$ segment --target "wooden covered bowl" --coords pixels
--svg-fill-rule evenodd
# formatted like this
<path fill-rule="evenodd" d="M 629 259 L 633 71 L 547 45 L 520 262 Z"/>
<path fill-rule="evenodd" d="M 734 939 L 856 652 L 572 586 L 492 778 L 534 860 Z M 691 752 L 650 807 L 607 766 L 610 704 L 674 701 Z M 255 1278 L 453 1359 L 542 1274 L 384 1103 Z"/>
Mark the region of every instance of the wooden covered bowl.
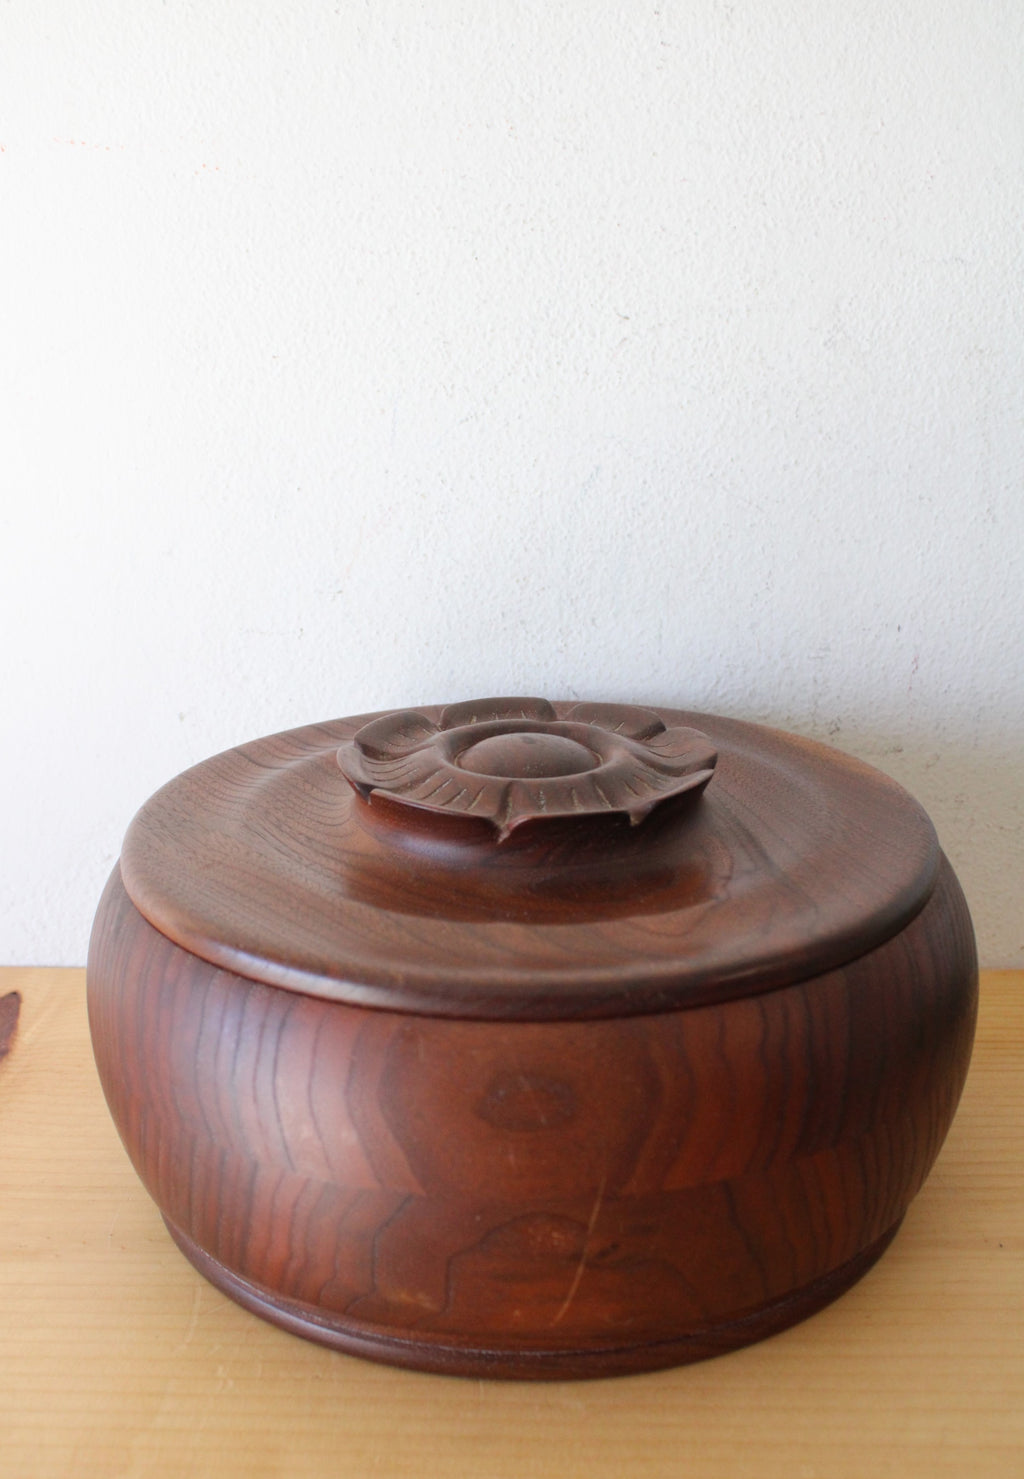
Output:
<path fill-rule="evenodd" d="M 620 706 L 507 699 L 340 720 L 263 739 L 210 759 L 169 783 L 136 816 L 97 913 L 88 966 L 89 1019 L 102 1084 L 126 1149 L 179 1246 L 203 1274 L 240 1302 L 286 1329 L 356 1354 L 433 1371 L 519 1377 L 597 1376 L 686 1362 L 754 1341 L 805 1317 L 849 1287 L 887 1247 L 945 1138 L 967 1073 L 976 1013 L 976 952 L 964 898 L 923 811 L 900 787 L 867 766 L 806 740 L 730 719 Z"/>

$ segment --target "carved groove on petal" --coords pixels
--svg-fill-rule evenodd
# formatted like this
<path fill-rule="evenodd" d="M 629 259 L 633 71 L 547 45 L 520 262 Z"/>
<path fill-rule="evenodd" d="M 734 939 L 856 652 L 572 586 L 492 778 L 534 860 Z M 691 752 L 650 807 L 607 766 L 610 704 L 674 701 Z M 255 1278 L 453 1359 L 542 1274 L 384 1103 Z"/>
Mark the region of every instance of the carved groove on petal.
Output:
<path fill-rule="evenodd" d="M 706 735 L 685 725 L 667 729 L 655 711 L 616 704 L 576 704 L 561 721 L 547 701 L 533 698 L 497 698 L 452 705 L 443 710 L 439 726 L 418 711 L 403 711 L 370 721 L 338 753 L 338 764 L 349 781 L 361 795 L 383 794 L 421 811 L 469 816 L 491 823 L 501 844 L 522 824 L 589 815 L 626 817 L 634 827 L 669 798 L 702 790 L 712 777 L 717 755 Z M 593 770 L 553 771 L 526 776 L 479 773 L 456 763 L 468 743 L 521 732 L 533 735 L 550 734 L 584 747 L 598 762 Z"/>
<path fill-rule="evenodd" d="M 429 741 L 437 732 L 437 726 L 423 714 L 416 711 L 408 710 L 386 715 L 363 726 L 356 735 L 355 742 L 363 752 L 374 759 L 397 758 Z"/>
<path fill-rule="evenodd" d="M 572 708 L 567 717 L 574 722 L 596 725 L 613 733 L 640 741 L 645 741 L 665 730 L 664 723 L 655 711 L 642 707 L 609 703 L 579 703 Z"/>
<path fill-rule="evenodd" d="M 447 706 L 442 712 L 440 720 L 440 730 L 447 730 L 481 722 L 508 719 L 522 719 L 549 722 L 555 721 L 557 717 L 554 709 L 548 701 L 533 697 L 498 697 L 464 702 Z"/>
<path fill-rule="evenodd" d="M 717 753 L 705 734 L 693 728 L 679 726 L 668 729 L 648 741 L 649 750 L 661 758 L 676 760 L 689 759 L 692 754 L 694 760 L 701 760 L 704 765 L 713 766 L 717 758 Z"/>

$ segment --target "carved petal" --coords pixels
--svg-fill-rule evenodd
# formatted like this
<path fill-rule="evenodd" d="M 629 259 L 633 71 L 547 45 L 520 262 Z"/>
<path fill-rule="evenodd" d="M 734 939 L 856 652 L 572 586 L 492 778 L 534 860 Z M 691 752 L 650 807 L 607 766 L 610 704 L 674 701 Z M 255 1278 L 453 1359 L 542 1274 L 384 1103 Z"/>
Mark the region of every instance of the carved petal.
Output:
<path fill-rule="evenodd" d="M 366 755 L 375 759 L 394 758 L 419 748 L 437 733 L 437 726 L 424 715 L 416 711 L 403 711 L 389 714 L 368 723 L 359 730 L 355 742 Z"/>
<path fill-rule="evenodd" d="M 606 703 L 580 703 L 574 706 L 567 717 L 574 722 L 595 725 L 603 729 L 637 740 L 646 741 L 665 730 L 665 725 L 655 711 L 641 707 Z"/>
<path fill-rule="evenodd" d="M 401 800 L 404 804 L 429 811 L 472 816 L 492 823 L 497 826 L 506 809 L 505 798 L 509 783 L 503 779 L 468 777 L 445 762 L 431 766 L 429 770 L 424 766 L 405 781 L 395 784 L 385 782 L 374 788 L 382 794 Z"/>
<path fill-rule="evenodd" d="M 593 778 L 604 802 L 609 808 L 631 815 L 646 815 L 653 805 L 675 791 L 679 783 L 678 777 L 662 775 L 648 763 L 646 757 L 631 746 L 629 751 L 607 764 Z"/>
<path fill-rule="evenodd" d="M 471 701 L 450 705 L 443 710 L 440 721 L 440 730 L 447 730 L 481 722 L 508 719 L 523 719 L 550 722 L 556 720 L 556 712 L 547 700 L 530 697 L 500 697 Z"/>
<path fill-rule="evenodd" d="M 615 813 L 625 816 L 634 825 L 641 823 L 661 802 L 687 792 L 703 790 L 714 774 L 713 768 L 694 770 L 682 775 L 665 775 L 644 764 L 636 765 L 628 758 L 607 765 L 598 771 L 571 778 L 558 778 L 549 783 L 511 781 L 504 820 L 500 824 L 497 813 L 493 813 L 500 843 L 525 822 L 548 818 Z"/>
<path fill-rule="evenodd" d="M 702 768 L 715 766 L 717 752 L 702 732 L 688 727 L 679 726 L 668 729 L 646 742 L 651 758 L 661 758 L 675 762 L 686 760 Z"/>

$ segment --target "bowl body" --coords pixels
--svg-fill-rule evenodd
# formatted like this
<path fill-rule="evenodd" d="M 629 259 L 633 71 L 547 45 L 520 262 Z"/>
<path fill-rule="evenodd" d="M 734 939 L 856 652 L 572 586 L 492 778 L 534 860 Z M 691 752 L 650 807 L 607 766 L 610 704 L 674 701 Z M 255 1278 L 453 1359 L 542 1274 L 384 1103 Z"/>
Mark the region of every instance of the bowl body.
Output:
<path fill-rule="evenodd" d="M 976 1013 L 977 967 L 971 923 L 955 876 L 943 858 L 925 905 L 885 942 L 841 965 L 793 983 L 661 1011 L 616 1015 L 605 1000 L 600 1017 L 489 1020 L 358 1005 L 252 979 L 176 944 L 138 912 L 115 869 L 97 913 L 88 966 L 89 1015 L 97 1065 L 112 1115 L 133 1163 L 186 1256 L 231 1296 L 283 1327 L 338 1348 L 401 1365 L 461 1374 L 524 1377 L 596 1376 L 661 1367 L 716 1354 L 787 1327 L 844 1291 L 883 1251 L 928 1172 L 951 1123 L 968 1067 Z"/>

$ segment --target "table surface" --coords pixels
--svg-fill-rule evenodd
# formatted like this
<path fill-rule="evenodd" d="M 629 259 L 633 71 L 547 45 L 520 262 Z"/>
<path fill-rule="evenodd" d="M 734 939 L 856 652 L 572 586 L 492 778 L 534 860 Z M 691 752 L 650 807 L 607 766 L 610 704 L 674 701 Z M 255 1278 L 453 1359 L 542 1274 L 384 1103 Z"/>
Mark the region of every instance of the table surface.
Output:
<path fill-rule="evenodd" d="M 398 1479 L 603 1479 L 666 1475 L 736 1479 L 1024 1475 L 1024 973 L 985 973 L 975 1058 L 958 1115 L 938 1162 L 887 1255 L 850 1293 L 799 1327 L 715 1361 L 655 1374 L 583 1383 L 495 1383 L 401 1372 L 328 1351 L 265 1325 L 203 1281 L 177 1252 L 128 1162 L 108 1116 L 90 1056 L 82 970 L 0 969 L 0 994 L 21 993 L 20 1023 L 0 1070 L 0 1475 L 151 1477 L 369 1476 Z"/>

